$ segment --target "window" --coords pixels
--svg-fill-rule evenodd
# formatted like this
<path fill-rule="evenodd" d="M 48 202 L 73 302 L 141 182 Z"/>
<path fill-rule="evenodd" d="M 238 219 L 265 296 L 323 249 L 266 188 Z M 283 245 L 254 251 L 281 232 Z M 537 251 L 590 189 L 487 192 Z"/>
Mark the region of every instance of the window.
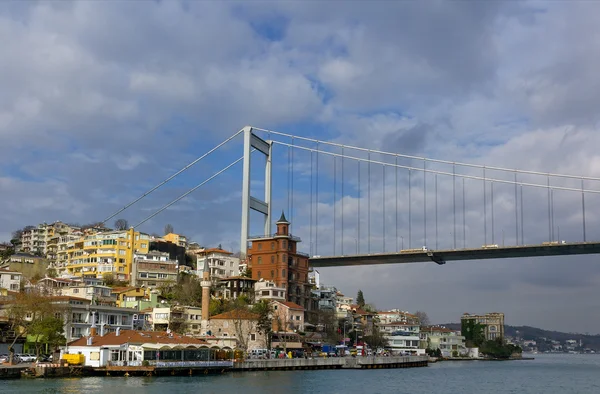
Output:
<path fill-rule="evenodd" d="M 258 264 L 261 264 L 262 262 L 262 257 L 259 256 L 258 259 Z"/>
<path fill-rule="evenodd" d="M 258 250 L 262 250 L 262 243 L 259 243 L 258 246 Z"/>
<path fill-rule="evenodd" d="M 142 243 L 141 246 L 142 250 L 143 249 L 147 248 L 147 244 L 146 243 Z"/>
<path fill-rule="evenodd" d="M 126 251 L 124 250 L 119 250 L 119 255 L 125 255 L 126 253 Z"/>
<path fill-rule="evenodd" d="M 271 256 L 271 263 L 274 264 L 275 262 L 275 256 Z"/>
<path fill-rule="evenodd" d="M 275 273 L 274 270 L 271 270 L 271 278 L 274 278 L 275 277 Z"/>
<path fill-rule="evenodd" d="M 18 284 L 12 283 L 14 284 L 10 284 L 10 290 L 14 291 L 18 291 L 19 289 L 19 284 Z"/>
<path fill-rule="evenodd" d="M 256 341 L 256 335 L 257 334 L 253 333 L 251 334 L 250 335 L 250 340 L 252 341 Z"/>
<path fill-rule="evenodd" d="M 257 275 L 259 279 L 260 278 L 262 277 L 261 272 L 262 271 L 258 271 Z"/>
<path fill-rule="evenodd" d="M 287 242 L 286 240 L 282 240 L 282 245 L 283 249 L 286 249 L 287 247 Z"/>
<path fill-rule="evenodd" d="M 275 248 L 275 242 L 271 242 L 271 250 L 274 250 Z"/>
<path fill-rule="evenodd" d="M 73 289 L 73 293 L 75 294 L 79 293 L 79 289 Z"/>
<path fill-rule="evenodd" d="M 18 276 L 19 275 L 11 275 L 10 279 L 13 280 L 17 280 L 19 279 Z"/>
<path fill-rule="evenodd" d="M 282 277 L 285 278 L 286 276 L 286 270 L 284 269 L 282 269 Z"/>

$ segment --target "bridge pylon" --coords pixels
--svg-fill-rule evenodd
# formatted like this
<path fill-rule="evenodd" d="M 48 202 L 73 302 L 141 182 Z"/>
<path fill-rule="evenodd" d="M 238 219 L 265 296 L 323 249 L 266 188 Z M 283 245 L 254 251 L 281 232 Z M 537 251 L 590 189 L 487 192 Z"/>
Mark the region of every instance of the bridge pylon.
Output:
<path fill-rule="evenodd" d="M 240 245 L 241 257 L 246 258 L 248 246 L 250 210 L 258 211 L 264 215 L 264 235 L 267 236 L 271 235 L 271 213 L 272 209 L 271 205 L 272 191 L 272 141 L 266 141 L 254 134 L 251 126 L 246 126 L 243 130 L 244 140 L 242 198 L 241 240 Z M 251 196 L 251 156 L 253 149 L 265 155 L 266 159 L 265 168 L 265 183 L 264 199 L 259 199 Z"/>

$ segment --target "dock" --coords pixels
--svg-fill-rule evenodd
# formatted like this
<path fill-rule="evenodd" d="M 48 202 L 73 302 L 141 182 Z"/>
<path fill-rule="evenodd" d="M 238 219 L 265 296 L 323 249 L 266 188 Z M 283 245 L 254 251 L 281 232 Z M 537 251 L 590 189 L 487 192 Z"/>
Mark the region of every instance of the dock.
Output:
<path fill-rule="evenodd" d="M 279 371 L 308 370 L 331 369 L 378 369 L 428 367 L 429 356 L 423 356 L 379 357 L 371 356 L 366 357 L 338 357 L 306 359 L 277 359 L 255 360 L 248 360 L 241 362 L 237 362 L 233 364 L 232 371 Z"/>

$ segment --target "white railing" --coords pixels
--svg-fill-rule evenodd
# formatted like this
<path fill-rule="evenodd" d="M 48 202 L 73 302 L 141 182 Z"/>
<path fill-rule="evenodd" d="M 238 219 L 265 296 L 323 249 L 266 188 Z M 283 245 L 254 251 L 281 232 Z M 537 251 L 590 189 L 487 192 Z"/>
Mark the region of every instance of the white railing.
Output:
<path fill-rule="evenodd" d="M 150 361 L 150 365 L 154 365 L 160 368 L 167 368 L 180 367 L 184 368 L 191 367 L 233 367 L 233 361 L 176 361 L 172 362 L 154 361 Z"/>

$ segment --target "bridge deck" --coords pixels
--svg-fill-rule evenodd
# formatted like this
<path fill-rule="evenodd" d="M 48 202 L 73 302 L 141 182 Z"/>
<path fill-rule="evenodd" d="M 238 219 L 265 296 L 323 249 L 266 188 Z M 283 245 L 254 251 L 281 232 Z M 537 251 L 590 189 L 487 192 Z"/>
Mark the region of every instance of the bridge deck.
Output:
<path fill-rule="evenodd" d="M 385 253 L 341 256 L 319 257 L 311 257 L 308 264 L 312 267 L 330 267 L 364 265 L 383 264 L 397 264 L 412 263 L 435 262 L 441 265 L 448 261 L 495 259 L 552 256 L 590 254 L 600 254 L 600 242 L 584 242 L 582 243 L 573 243 L 546 245 L 532 245 L 491 248 L 457 249 Z"/>

